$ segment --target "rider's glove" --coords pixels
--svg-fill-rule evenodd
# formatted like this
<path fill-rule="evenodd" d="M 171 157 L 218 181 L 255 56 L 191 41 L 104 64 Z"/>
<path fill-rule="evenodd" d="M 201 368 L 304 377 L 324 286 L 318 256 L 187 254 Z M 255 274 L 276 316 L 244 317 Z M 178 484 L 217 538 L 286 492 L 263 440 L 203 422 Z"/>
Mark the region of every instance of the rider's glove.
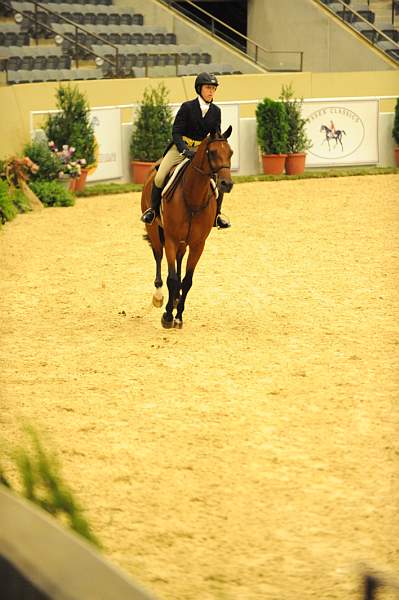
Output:
<path fill-rule="evenodd" d="M 190 159 L 190 160 L 194 157 L 195 153 L 195 152 L 188 147 L 185 147 L 181 154 L 186 158 Z"/>

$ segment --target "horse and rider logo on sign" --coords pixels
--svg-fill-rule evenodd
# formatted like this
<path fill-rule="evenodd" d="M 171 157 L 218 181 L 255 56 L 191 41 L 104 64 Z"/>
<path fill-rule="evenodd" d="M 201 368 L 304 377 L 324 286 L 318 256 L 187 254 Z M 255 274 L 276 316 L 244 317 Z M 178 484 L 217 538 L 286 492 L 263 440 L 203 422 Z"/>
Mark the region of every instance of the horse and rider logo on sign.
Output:
<path fill-rule="evenodd" d="M 378 115 L 375 102 L 330 101 L 318 102 L 309 101 L 304 103 L 302 108 L 303 116 L 307 121 L 306 126 L 307 134 L 311 141 L 312 145 L 308 152 L 307 164 L 317 166 L 321 165 L 366 164 L 373 163 L 378 161 L 377 127 Z"/>
<path fill-rule="evenodd" d="M 342 158 L 347 157 L 354 153 L 361 144 L 364 138 L 365 129 L 361 118 L 354 112 L 344 107 L 334 106 L 327 106 L 316 111 L 310 114 L 308 118 L 308 128 L 311 132 L 312 146 L 310 153 L 321 158 L 327 158 L 338 157 Z"/>

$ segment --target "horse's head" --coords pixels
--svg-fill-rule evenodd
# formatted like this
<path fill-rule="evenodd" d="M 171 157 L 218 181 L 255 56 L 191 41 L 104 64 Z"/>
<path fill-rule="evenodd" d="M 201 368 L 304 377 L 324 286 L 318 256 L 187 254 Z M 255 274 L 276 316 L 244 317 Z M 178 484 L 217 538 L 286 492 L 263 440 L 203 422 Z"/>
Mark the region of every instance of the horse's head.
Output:
<path fill-rule="evenodd" d="M 203 162 L 207 160 L 209 167 L 209 175 L 217 176 L 218 182 L 218 187 L 221 192 L 230 192 L 233 186 L 230 170 L 231 168 L 231 157 L 233 152 L 227 140 L 231 133 L 232 127 L 230 126 L 223 134 L 218 131 L 212 132 L 204 141 L 204 155 Z"/>

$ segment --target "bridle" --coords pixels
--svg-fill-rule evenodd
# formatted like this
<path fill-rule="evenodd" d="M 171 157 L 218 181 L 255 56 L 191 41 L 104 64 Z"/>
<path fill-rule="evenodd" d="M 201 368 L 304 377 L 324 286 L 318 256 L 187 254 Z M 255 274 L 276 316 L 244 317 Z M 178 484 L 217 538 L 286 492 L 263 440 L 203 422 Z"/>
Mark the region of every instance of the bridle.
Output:
<path fill-rule="evenodd" d="M 213 166 L 209 155 L 209 147 L 211 143 L 216 142 L 222 142 L 227 140 L 221 136 L 220 138 L 212 139 L 207 141 L 207 146 L 205 152 L 207 156 L 208 163 L 211 170 L 208 172 L 195 165 L 191 162 L 189 166 L 190 167 L 200 174 L 204 176 L 211 177 L 219 172 L 221 169 L 226 168 L 230 169 L 230 165 L 224 164 L 217 168 Z M 184 182 L 185 176 L 188 171 L 186 171 L 183 176 L 183 199 L 190 216 L 189 227 L 189 231 L 191 228 L 191 223 L 192 217 L 201 212 L 209 205 L 212 194 L 208 192 L 208 194 L 205 203 L 195 208 L 191 206 L 184 194 Z"/>
<path fill-rule="evenodd" d="M 211 143 L 217 142 L 221 142 L 226 141 L 224 137 L 208 140 L 207 145 L 206 151 L 205 151 L 210 169 L 210 172 L 205 171 L 199 167 L 198 167 L 192 163 L 190 165 L 194 170 L 202 175 L 211 177 L 213 175 L 217 173 L 224 168 L 230 169 L 230 165 L 223 164 L 217 168 L 213 166 L 209 154 L 209 147 Z"/>

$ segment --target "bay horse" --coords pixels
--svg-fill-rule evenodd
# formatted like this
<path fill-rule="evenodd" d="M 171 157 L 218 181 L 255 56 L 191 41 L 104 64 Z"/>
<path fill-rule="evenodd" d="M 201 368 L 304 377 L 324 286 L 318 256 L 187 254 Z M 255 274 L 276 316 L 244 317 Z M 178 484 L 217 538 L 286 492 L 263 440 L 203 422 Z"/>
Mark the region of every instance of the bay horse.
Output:
<path fill-rule="evenodd" d="M 162 199 L 161 208 L 162 219 L 156 218 L 152 224 L 146 224 L 147 238 L 151 246 L 156 264 L 155 290 L 152 303 L 159 308 L 163 303 L 161 265 L 164 248 L 168 266 L 167 286 L 168 290 L 168 300 L 161 321 L 163 328 L 182 328 L 183 324 L 182 316 L 185 306 L 186 297 L 192 285 L 193 273 L 204 249 L 205 243 L 214 224 L 217 208 L 216 196 L 217 192 L 210 182 L 217 177 L 217 188 L 222 192 L 230 192 L 233 186 L 230 170 L 232 150 L 227 140 L 232 130 L 231 125 L 224 133 L 212 132 L 200 144 L 193 158 L 186 168 L 180 180 Z M 149 174 L 144 184 L 141 199 L 141 208 L 143 213 L 151 204 L 151 193 L 155 171 L 155 167 Z M 181 280 L 182 261 L 188 246 L 189 250 L 184 278 Z M 176 309 L 175 317 L 172 313 Z"/>
<path fill-rule="evenodd" d="M 320 133 L 324 131 L 325 135 L 325 139 L 322 142 L 327 141 L 329 149 L 330 151 L 330 140 L 335 140 L 335 148 L 339 142 L 343 151 L 342 136 L 343 134 L 346 135 L 346 132 L 343 130 L 335 130 L 335 132 L 334 133 L 332 129 L 325 125 L 322 125 L 320 129 Z"/>

